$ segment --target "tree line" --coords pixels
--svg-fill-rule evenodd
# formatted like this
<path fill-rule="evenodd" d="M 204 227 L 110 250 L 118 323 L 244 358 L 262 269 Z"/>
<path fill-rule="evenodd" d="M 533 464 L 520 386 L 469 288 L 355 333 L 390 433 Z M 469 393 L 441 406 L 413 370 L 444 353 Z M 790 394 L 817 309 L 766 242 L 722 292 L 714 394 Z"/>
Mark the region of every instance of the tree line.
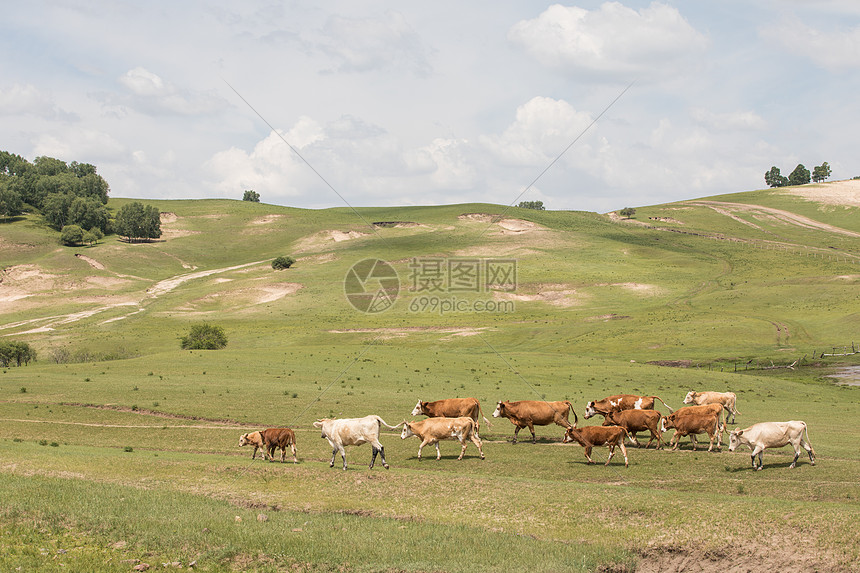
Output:
<path fill-rule="evenodd" d="M 764 177 L 767 185 L 772 188 L 807 184 L 811 181 L 816 183 L 825 181 L 831 174 L 831 169 L 828 163 L 824 162 L 822 165 L 814 167 L 812 174 L 803 164 L 798 164 L 788 177 L 782 176 L 778 167 L 772 166 L 770 170 L 766 172 Z"/>
<path fill-rule="evenodd" d="M 159 211 L 153 207 L 134 202 L 123 206 L 114 218 L 107 206 L 110 188 L 106 180 L 98 174 L 95 165 L 74 161 L 67 163 L 59 159 L 45 156 L 36 157 L 32 163 L 19 155 L 0 150 L 0 216 L 5 220 L 18 216 L 29 210 L 35 210 L 41 215 L 50 227 L 61 232 L 61 241 L 68 245 L 97 242 L 106 235 L 115 233 L 132 242 L 157 238 L 161 236 Z"/>

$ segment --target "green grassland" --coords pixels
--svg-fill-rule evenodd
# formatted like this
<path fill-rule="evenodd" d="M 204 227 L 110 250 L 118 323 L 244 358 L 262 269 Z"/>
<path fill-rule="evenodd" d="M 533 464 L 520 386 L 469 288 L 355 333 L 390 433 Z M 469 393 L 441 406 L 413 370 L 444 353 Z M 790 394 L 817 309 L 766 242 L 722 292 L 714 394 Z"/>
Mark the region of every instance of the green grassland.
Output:
<path fill-rule="evenodd" d="M 29 366 L 0 369 L 0 570 L 130 571 L 138 563 L 195 565 L 201 571 L 511 571 L 632 571 L 656 552 L 699 558 L 721 568 L 743 564 L 792 570 L 851 570 L 860 557 L 858 387 L 840 386 L 825 376 L 859 358 L 819 356 L 856 342 L 860 316 L 860 208 L 826 206 L 770 189 L 639 208 L 633 221 L 587 212 L 527 210 L 488 204 L 415 207 L 307 210 L 228 200 L 150 201 L 163 212 L 162 240 L 130 245 L 109 237 L 93 247 L 67 248 L 34 214 L 0 225 L 0 335 L 36 347 L 40 358 Z M 677 409 L 688 389 L 732 391 L 738 395 L 739 427 L 766 420 L 805 419 L 818 460 L 790 470 L 791 449 L 764 452 L 765 471 L 752 472 L 748 451 L 695 452 L 685 439 L 679 451 L 629 449 L 629 469 L 618 452 L 608 467 L 587 464 L 580 446 L 560 444 L 561 427 L 537 428 L 538 444 L 510 442 L 514 427 L 502 418 L 481 426 L 486 461 L 470 446 L 463 461 L 456 461 L 459 445 L 442 442 L 443 460 L 417 459 L 418 441 L 387 430 L 381 438 L 391 469 L 368 469 L 370 447 L 347 449 L 349 470 L 329 469 L 330 448 L 311 424 L 318 418 L 379 414 L 391 425 L 408 418 L 417 400 L 477 396 L 489 418 L 497 400 L 571 400 L 581 419 L 586 401 L 617 393 L 656 394 Z M 457 292 L 422 292 L 415 260 L 515 260 L 516 287 Z M 361 313 L 348 303 L 343 280 L 352 265 L 370 257 L 390 262 L 401 280 L 396 303 L 383 313 Z M 267 463 L 237 446 L 240 433 L 276 425 L 296 429 L 300 464 Z M 202 320 L 225 328 L 230 344 L 220 351 L 181 351 L 178 340 Z M 269 262 L 282 254 L 298 259 L 291 269 L 274 272 Z M 460 311 L 441 312 L 433 298 L 465 302 Z M 606 461 L 607 451 L 598 447 L 594 459 Z M 114 211 L 130 200 L 112 198 Z"/>

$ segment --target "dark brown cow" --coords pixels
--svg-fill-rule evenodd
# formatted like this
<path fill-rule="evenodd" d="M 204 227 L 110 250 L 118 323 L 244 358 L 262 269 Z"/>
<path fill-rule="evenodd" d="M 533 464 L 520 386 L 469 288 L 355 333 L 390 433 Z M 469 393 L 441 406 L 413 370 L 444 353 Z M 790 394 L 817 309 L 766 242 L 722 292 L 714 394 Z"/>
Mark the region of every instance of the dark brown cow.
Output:
<path fill-rule="evenodd" d="M 606 414 L 603 426 L 610 426 L 615 425 L 623 427 L 629 434 L 633 442 L 637 447 L 641 447 L 636 434 L 641 431 L 649 431 L 651 436 L 648 443 L 645 447 L 648 448 L 655 439 L 658 441 L 657 449 L 662 448 L 661 416 L 660 412 L 653 410 L 625 410 L 618 412 L 611 412 Z"/>
<path fill-rule="evenodd" d="M 572 405 L 569 401 L 561 401 L 551 402 L 526 400 L 513 402 L 499 401 L 492 417 L 506 417 L 516 426 L 512 443 L 517 443 L 518 432 L 523 428 L 528 427 L 533 437 L 533 443 L 537 443 L 534 429 L 535 425 L 548 425 L 554 423 L 567 429 L 572 427 L 568 420 L 569 412 L 573 412 L 576 426 L 577 418 Z"/>
<path fill-rule="evenodd" d="M 240 437 L 239 446 L 254 445 L 254 451 L 252 454 L 252 460 L 255 456 L 258 449 L 262 449 L 264 459 L 274 461 L 274 453 L 276 449 L 280 448 L 282 453 L 281 460 L 284 463 L 286 455 L 286 448 L 290 446 L 293 457 L 294 463 L 297 463 L 297 456 L 295 435 L 292 429 L 288 428 L 270 428 L 263 430 L 244 434 Z"/>
<path fill-rule="evenodd" d="M 693 450 L 697 449 L 696 434 L 707 433 L 710 439 L 708 451 L 712 451 L 715 437 L 717 438 L 717 450 L 721 450 L 721 440 L 723 427 L 719 424 L 723 408 L 718 404 L 709 404 L 709 405 L 685 407 L 661 419 L 661 431 L 665 432 L 673 427 L 676 431 L 671 442 L 675 451 L 678 447 L 680 438 L 689 435 L 693 446 Z"/>
<path fill-rule="evenodd" d="M 585 414 L 586 419 L 598 414 L 605 416 L 607 413 L 633 409 L 642 410 L 654 410 L 655 399 L 660 401 L 671 413 L 674 410 L 666 404 L 662 399 L 656 396 L 643 396 L 623 394 L 608 397 L 598 401 L 591 401 L 587 403 Z"/>
<path fill-rule="evenodd" d="M 575 426 L 567 429 L 562 443 L 569 443 L 574 441 L 585 447 L 584 452 L 589 464 L 594 463 L 590 456 L 593 446 L 607 445 L 609 448 L 609 456 L 605 464 L 607 466 L 614 455 L 614 451 L 616 446 L 620 447 L 624 457 L 625 467 L 628 467 L 628 460 L 624 440 L 627 435 L 627 431 L 623 428 L 619 426 L 589 426 L 581 428 L 576 428 Z"/>
<path fill-rule="evenodd" d="M 439 417 L 447 417 L 451 418 L 462 417 L 468 417 L 475 421 L 475 428 L 479 430 L 479 415 L 489 425 L 491 425 L 490 421 L 483 415 L 479 401 L 475 398 L 454 398 L 450 399 L 445 399 L 429 402 L 419 400 L 412 412 L 412 416 L 425 415 L 430 418 Z"/>

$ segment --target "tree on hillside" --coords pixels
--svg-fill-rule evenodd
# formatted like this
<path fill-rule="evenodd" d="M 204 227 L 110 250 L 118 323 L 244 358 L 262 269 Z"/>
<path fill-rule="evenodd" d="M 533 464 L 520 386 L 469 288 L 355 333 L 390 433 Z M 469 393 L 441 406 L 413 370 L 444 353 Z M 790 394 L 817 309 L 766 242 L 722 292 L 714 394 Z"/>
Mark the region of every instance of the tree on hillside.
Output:
<path fill-rule="evenodd" d="M 765 173 L 765 181 L 768 186 L 772 188 L 779 187 L 787 186 L 789 183 L 788 179 L 780 174 L 780 169 L 773 165 L 770 170 Z"/>
<path fill-rule="evenodd" d="M 258 193 L 253 190 L 245 190 L 242 201 L 260 202 L 260 197 L 259 193 Z"/>
<path fill-rule="evenodd" d="M 18 215 L 23 212 L 23 202 L 18 192 L 10 187 L 4 179 L 0 179 L 0 217 L 7 219 Z"/>
<path fill-rule="evenodd" d="M 0 341 L 0 365 L 4 367 L 28 365 L 30 361 L 36 360 L 36 351 L 25 342 L 17 341 Z"/>
<path fill-rule="evenodd" d="M 619 211 L 619 214 L 624 217 L 629 219 L 633 217 L 635 215 L 636 209 L 634 208 L 629 207 L 625 207 Z"/>
<path fill-rule="evenodd" d="M 150 205 L 144 205 L 139 202 L 133 202 L 123 206 L 118 213 L 114 225 L 116 233 L 125 237 L 130 242 L 146 241 L 160 237 L 162 233 L 160 227 L 160 213 L 158 209 Z"/>
<path fill-rule="evenodd" d="M 545 210 L 545 208 L 542 201 L 523 201 L 518 204 L 518 208 L 523 208 L 537 210 Z"/>
<path fill-rule="evenodd" d="M 831 169 L 828 163 L 824 162 L 822 165 L 814 167 L 812 177 L 812 181 L 817 183 L 822 182 L 829 178 L 831 174 Z"/>
<path fill-rule="evenodd" d="M 67 246 L 76 246 L 82 244 L 84 241 L 84 231 L 79 225 L 65 225 L 61 231 L 61 243 Z"/>
<path fill-rule="evenodd" d="M 289 256 L 279 256 L 272 261 L 271 265 L 274 270 L 281 270 L 290 268 L 295 262 L 295 259 Z"/>
<path fill-rule="evenodd" d="M 798 164 L 789 177 L 789 185 L 802 185 L 807 184 L 811 181 L 811 176 L 809 170 L 805 168 L 802 164 Z"/>
<path fill-rule="evenodd" d="M 180 339 L 182 349 L 192 349 L 190 350 L 203 349 L 212 350 L 224 348 L 227 344 L 227 338 L 223 328 L 205 323 L 193 325 L 188 335 Z"/>

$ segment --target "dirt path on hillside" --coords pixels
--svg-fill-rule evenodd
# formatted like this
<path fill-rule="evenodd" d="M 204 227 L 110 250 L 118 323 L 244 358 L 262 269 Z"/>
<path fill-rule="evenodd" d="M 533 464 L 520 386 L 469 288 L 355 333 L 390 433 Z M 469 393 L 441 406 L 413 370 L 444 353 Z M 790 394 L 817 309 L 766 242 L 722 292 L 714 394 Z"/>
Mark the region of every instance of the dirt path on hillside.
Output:
<path fill-rule="evenodd" d="M 772 218 L 783 223 L 808 229 L 817 230 L 853 237 L 860 238 L 860 233 L 855 232 L 821 222 L 787 211 L 763 206 L 729 202 L 696 200 L 685 202 L 685 204 L 709 207 L 715 211 L 747 225 L 760 229 L 758 225 L 734 215 L 734 213 L 748 213 L 766 218 Z"/>

